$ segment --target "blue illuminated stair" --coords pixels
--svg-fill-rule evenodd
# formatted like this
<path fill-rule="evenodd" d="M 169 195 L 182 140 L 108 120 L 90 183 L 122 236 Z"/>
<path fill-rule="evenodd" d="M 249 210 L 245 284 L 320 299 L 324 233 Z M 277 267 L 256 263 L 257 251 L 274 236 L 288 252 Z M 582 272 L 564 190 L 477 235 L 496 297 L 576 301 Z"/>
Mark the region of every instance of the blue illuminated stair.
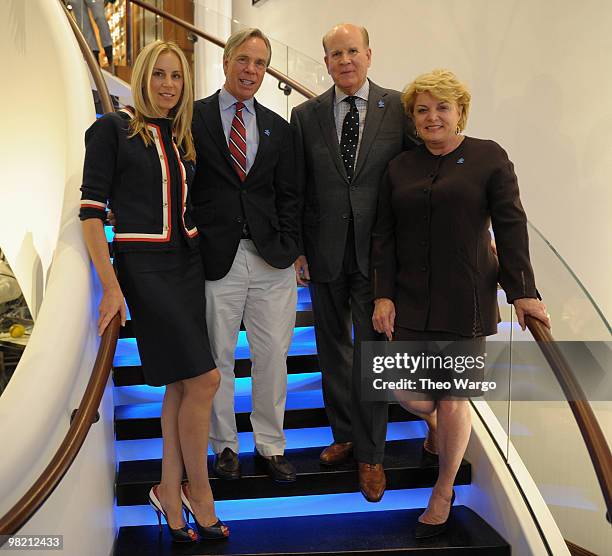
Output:
<path fill-rule="evenodd" d="M 253 459 L 253 442 L 249 417 L 251 406 L 251 385 L 249 352 L 244 331 L 240 333 L 236 354 L 236 415 L 239 435 L 242 478 L 238 481 L 222 481 L 210 473 L 217 513 L 232 529 L 228 542 L 212 542 L 186 546 L 173 545 L 166 529 L 159 535 L 155 516 L 147 504 L 148 489 L 160 480 L 162 449 L 160 415 L 164 389 L 144 385 L 137 348 L 129 327 L 123 331 L 114 360 L 114 385 L 117 468 L 116 489 L 117 500 L 116 521 L 120 528 L 114 551 L 114 555 L 264 555 L 299 554 L 343 555 L 388 554 L 509 556 L 510 546 L 478 515 L 460 504 L 471 480 L 470 462 L 463 461 L 456 479 L 457 503 L 445 534 L 422 542 L 414 540 L 414 523 L 426 504 L 437 475 L 437 461 L 423 456 L 422 447 L 425 425 L 396 405 L 390 405 L 386 452 L 384 464 L 388 485 L 382 501 L 377 504 L 367 503 L 359 491 L 355 462 L 331 468 L 320 466 L 318 459 L 321 449 L 333 441 L 323 404 L 308 290 L 299 288 L 298 321 L 288 357 L 288 392 L 284 424 L 287 440 L 286 454 L 297 469 L 296 483 L 279 484 L 272 481 Z M 209 450 L 209 470 L 212 464 L 212 456 Z"/>
<path fill-rule="evenodd" d="M 507 543 L 474 512 L 463 506 L 454 509 L 452 519 L 445 534 L 438 537 L 418 541 L 414 539 L 414 524 L 421 513 L 421 509 L 398 510 L 371 512 L 244 520 L 228 522 L 231 532 L 231 538 L 225 542 L 209 542 L 187 547 L 178 547 L 171 544 L 168 535 L 160 536 L 156 527 L 124 527 L 120 530 L 115 556 L 137 556 L 186 554 L 193 555 L 281 555 L 363 555 L 377 553 L 396 555 L 404 554 L 426 556 L 430 555 L 509 556 L 511 551 Z"/>

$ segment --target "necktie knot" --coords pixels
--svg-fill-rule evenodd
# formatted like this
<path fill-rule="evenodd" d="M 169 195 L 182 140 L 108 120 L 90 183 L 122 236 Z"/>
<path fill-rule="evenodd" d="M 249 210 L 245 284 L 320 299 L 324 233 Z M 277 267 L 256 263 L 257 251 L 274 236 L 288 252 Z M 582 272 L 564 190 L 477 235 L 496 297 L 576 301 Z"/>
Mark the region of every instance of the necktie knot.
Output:
<path fill-rule="evenodd" d="M 353 96 L 348 96 L 343 100 L 349 104 L 350 108 L 351 111 L 356 110 L 357 110 L 356 101 L 356 99 L 359 97 Z"/>
<path fill-rule="evenodd" d="M 235 107 L 236 113 L 240 115 L 239 113 L 241 112 L 244 107 L 245 106 L 243 102 L 237 102 L 236 104 L 235 102 Z"/>

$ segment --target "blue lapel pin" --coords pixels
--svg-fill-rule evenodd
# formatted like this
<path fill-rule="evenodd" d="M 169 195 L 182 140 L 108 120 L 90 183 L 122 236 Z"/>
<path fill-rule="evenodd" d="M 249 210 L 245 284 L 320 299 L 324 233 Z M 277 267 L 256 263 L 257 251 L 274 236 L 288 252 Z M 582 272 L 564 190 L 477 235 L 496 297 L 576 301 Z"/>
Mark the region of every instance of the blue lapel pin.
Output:
<path fill-rule="evenodd" d="M 264 132 L 264 133 L 266 136 L 270 136 L 271 133 L 269 129 L 265 129 Z"/>
<path fill-rule="evenodd" d="M 463 164 L 464 162 L 464 158 L 462 157 L 460 157 L 457 161 L 456 163 L 459 164 Z"/>
<path fill-rule="evenodd" d="M 383 101 L 382 99 L 378 101 L 378 107 L 380 108 L 384 108 L 385 104 L 384 99 Z"/>

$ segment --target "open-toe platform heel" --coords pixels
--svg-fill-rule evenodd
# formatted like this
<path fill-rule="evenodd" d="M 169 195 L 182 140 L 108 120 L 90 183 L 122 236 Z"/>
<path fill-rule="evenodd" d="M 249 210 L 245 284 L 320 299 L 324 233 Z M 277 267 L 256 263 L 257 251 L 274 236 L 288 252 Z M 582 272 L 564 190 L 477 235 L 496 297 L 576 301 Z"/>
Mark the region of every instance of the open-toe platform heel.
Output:
<path fill-rule="evenodd" d="M 187 523 L 184 527 L 176 529 L 171 528 L 168 524 L 168 526 L 173 542 L 180 543 L 186 543 L 195 542 L 199 539 L 196 533 Z M 166 514 L 157 495 L 157 490 L 160 485 L 155 485 L 150 489 L 149 496 L 149 503 L 156 513 L 158 518 L 159 530 L 161 534 L 162 529 L 161 516 L 163 515 L 167 523 L 168 521 Z"/>
<path fill-rule="evenodd" d="M 202 526 L 197 520 L 187 495 L 186 484 L 183 484 L 181 488 L 181 496 L 184 508 L 187 515 L 187 519 L 189 522 L 189 516 L 191 515 L 195 524 L 201 539 L 204 540 L 218 540 L 227 539 L 230 533 L 229 529 L 221 520 L 217 520 L 217 522 L 210 526 Z"/>

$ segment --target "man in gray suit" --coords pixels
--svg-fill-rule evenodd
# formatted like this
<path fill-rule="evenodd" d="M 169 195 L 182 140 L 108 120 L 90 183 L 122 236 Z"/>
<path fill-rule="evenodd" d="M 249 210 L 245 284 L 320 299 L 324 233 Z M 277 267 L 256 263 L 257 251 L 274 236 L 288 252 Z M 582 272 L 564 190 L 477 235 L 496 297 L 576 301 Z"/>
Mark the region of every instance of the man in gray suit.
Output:
<path fill-rule="evenodd" d="M 321 464 L 336 465 L 353 454 L 358 463 L 360 488 L 367 501 L 378 502 L 384 493 L 386 482 L 382 465 L 387 423 L 387 405 L 383 402 L 363 402 L 360 391 L 360 342 L 381 339 L 372 326 L 373 303 L 369 280 L 369 256 L 371 232 L 375 218 L 379 186 L 388 162 L 402 151 L 416 144 L 413 127 L 402 110 L 399 92 L 381 88 L 366 78 L 371 61 L 368 33 L 365 28 L 349 24 L 335 26 L 323 37 L 324 59 L 335 86 L 315 99 L 311 99 L 293 110 L 291 122 L 296 134 L 296 161 L 301 192 L 301 255 L 295 263 L 298 284 L 309 284 L 313 307 L 317 348 L 322 374 L 324 400 L 334 442 L 320 454 Z M 351 324 L 354 331 L 354 344 L 352 339 Z"/>

